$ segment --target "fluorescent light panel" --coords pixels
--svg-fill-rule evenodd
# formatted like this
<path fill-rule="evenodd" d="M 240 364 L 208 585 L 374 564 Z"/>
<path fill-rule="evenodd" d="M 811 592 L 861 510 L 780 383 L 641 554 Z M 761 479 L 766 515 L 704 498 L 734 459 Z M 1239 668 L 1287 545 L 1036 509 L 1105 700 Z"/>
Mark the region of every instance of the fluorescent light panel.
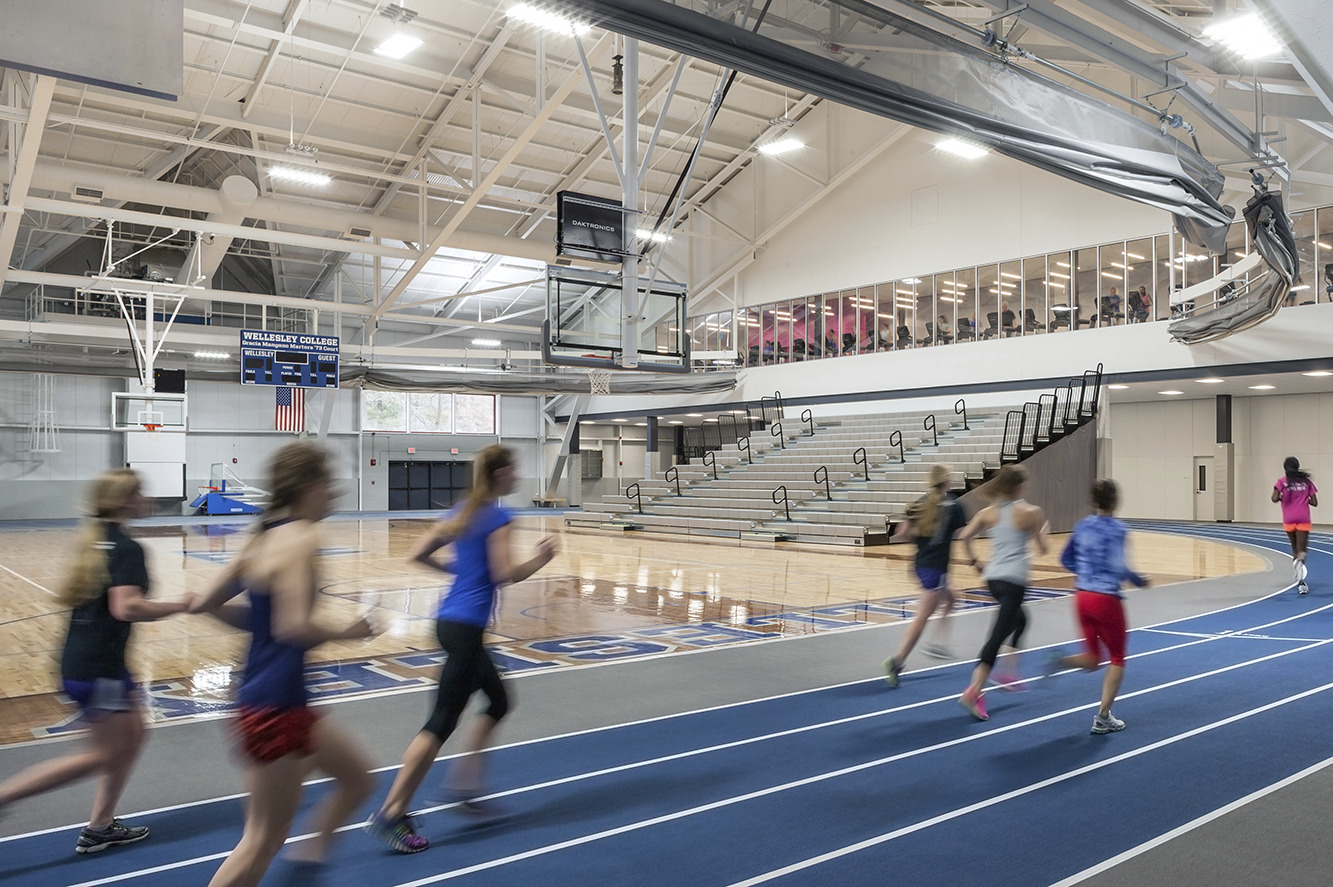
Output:
<path fill-rule="evenodd" d="M 405 33 L 400 32 L 394 34 L 377 46 L 373 51 L 377 55 L 392 59 L 402 59 L 422 44 L 422 40 L 418 38 Z"/>
<path fill-rule="evenodd" d="M 789 153 L 804 147 L 804 143 L 792 136 L 786 136 L 759 146 L 758 148 L 759 152 L 769 156 L 777 156 Z"/>
<path fill-rule="evenodd" d="M 500 340 L 485 338 L 476 338 L 470 341 L 472 345 L 482 347 L 498 347 L 502 344 Z"/>
<path fill-rule="evenodd" d="M 328 186 L 331 182 L 331 177 L 325 174 L 302 169 L 278 166 L 273 166 L 268 169 L 269 176 L 294 183 L 315 186 Z"/>
<path fill-rule="evenodd" d="M 1258 59 L 1276 55 L 1282 52 L 1283 46 L 1258 14 L 1250 14 L 1230 17 L 1205 29 L 1204 35 L 1221 44 L 1226 48 L 1246 59 Z"/>
<path fill-rule="evenodd" d="M 937 148 L 953 155 L 967 159 L 977 159 L 984 156 L 988 153 L 987 149 L 977 144 L 954 138 L 948 138 L 936 143 Z"/>
<path fill-rule="evenodd" d="M 563 34 L 585 35 L 591 31 L 591 27 L 585 23 L 576 21 L 563 16 L 526 3 L 519 3 L 509 9 L 507 14 L 519 20 L 543 29 Z"/>

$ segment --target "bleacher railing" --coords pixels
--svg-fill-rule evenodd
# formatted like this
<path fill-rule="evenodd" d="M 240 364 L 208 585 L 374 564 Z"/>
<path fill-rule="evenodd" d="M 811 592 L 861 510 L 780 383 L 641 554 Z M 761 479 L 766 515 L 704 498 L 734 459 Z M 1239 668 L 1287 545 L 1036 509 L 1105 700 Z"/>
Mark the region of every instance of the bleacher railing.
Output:
<path fill-rule="evenodd" d="M 626 498 L 632 498 L 635 500 L 638 512 L 642 515 L 643 509 L 641 498 L 640 484 L 636 482 L 629 485 L 626 489 L 625 494 Z"/>

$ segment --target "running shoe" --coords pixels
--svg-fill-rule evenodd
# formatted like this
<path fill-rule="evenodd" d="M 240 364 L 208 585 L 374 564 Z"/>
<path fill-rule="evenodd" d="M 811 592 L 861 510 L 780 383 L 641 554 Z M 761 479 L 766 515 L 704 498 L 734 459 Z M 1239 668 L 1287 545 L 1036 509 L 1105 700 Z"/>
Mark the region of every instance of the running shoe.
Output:
<path fill-rule="evenodd" d="M 134 827 L 128 826 L 118 820 L 113 820 L 110 825 L 97 829 L 86 827 L 82 829 L 76 846 L 76 853 L 83 854 L 99 852 L 110 847 L 135 843 L 148 837 L 150 830 L 146 827 Z"/>
<path fill-rule="evenodd" d="M 990 683 L 1007 692 L 1022 693 L 1028 690 L 1027 684 L 1016 674 L 992 674 L 990 678 Z"/>
<path fill-rule="evenodd" d="M 429 840 L 417 833 L 414 821 L 407 815 L 400 816 L 396 820 L 390 821 L 377 812 L 362 826 L 365 832 L 389 845 L 392 849 L 400 853 L 415 853 L 425 850 L 429 845 Z"/>
<path fill-rule="evenodd" d="M 1096 715 L 1090 732 L 1097 735 L 1118 732 L 1125 728 L 1125 722 L 1108 713 L 1106 716 Z"/>
<path fill-rule="evenodd" d="M 985 721 L 989 719 L 983 694 L 976 692 L 970 688 L 962 694 L 959 700 L 960 704 L 976 719 L 980 721 Z"/>
<path fill-rule="evenodd" d="M 1298 585 L 1298 595 L 1304 595 L 1308 593 L 1309 587 L 1307 583 L 1302 580 Z"/>
<path fill-rule="evenodd" d="M 897 689 L 900 685 L 900 676 L 902 669 L 902 665 L 897 662 L 896 658 L 890 657 L 883 662 L 883 668 L 886 682 L 890 688 Z"/>
<path fill-rule="evenodd" d="M 936 644 L 932 645 L 923 645 L 922 652 L 926 655 L 933 658 L 945 660 L 953 658 L 953 654 L 948 647 L 941 645 Z"/>
<path fill-rule="evenodd" d="M 1042 672 L 1044 677 L 1048 678 L 1053 676 L 1064 669 L 1064 663 L 1065 655 L 1063 650 L 1057 648 L 1048 652 L 1045 659 Z"/>

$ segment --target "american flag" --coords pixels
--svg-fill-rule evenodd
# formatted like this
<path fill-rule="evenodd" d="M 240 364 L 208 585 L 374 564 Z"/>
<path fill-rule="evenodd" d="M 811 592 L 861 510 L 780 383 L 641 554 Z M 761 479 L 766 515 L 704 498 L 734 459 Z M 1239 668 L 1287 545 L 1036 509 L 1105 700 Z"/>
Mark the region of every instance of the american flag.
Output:
<path fill-rule="evenodd" d="M 278 387 L 276 391 L 275 412 L 275 431 L 303 432 L 305 427 L 304 388 Z"/>

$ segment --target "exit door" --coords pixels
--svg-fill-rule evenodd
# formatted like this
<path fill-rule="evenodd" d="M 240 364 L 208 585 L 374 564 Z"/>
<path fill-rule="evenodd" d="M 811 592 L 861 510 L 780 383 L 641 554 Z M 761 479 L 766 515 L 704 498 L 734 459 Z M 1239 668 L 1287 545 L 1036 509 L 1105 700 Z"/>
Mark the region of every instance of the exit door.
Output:
<path fill-rule="evenodd" d="M 1194 494 L 1194 520 L 1202 522 L 1213 522 L 1215 518 L 1215 496 L 1213 488 L 1213 456 L 1202 457 L 1196 456 L 1194 460 L 1194 474 L 1193 478 Z"/>

